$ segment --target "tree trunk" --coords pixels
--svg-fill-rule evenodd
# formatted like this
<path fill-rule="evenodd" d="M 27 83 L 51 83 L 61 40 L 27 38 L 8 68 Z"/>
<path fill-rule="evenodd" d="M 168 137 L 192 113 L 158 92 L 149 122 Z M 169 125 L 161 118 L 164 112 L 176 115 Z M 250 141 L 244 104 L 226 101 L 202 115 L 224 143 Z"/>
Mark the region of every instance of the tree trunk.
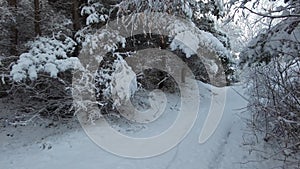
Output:
<path fill-rule="evenodd" d="M 17 7 L 17 0 L 8 0 L 8 4 L 12 13 L 13 13 L 15 18 L 15 22 L 11 24 L 10 29 L 11 33 L 10 31 L 10 54 L 12 55 L 16 55 L 14 56 L 18 55 L 17 44 L 18 46 L 18 34 L 16 13 Z"/>
<path fill-rule="evenodd" d="M 79 4 L 80 4 L 79 0 L 73 0 L 72 7 L 72 12 L 73 26 L 74 32 L 78 31 L 80 28 L 80 21 L 79 8 Z"/>
<path fill-rule="evenodd" d="M 73 0 L 72 3 L 72 13 L 73 29 L 73 35 L 75 35 L 77 31 L 81 28 L 80 11 L 79 7 L 81 3 L 84 3 L 80 0 Z M 74 53 L 72 53 L 76 56 L 80 55 L 79 54 L 80 48 L 78 45 L 75 48 Z"/>
<path fill-rule="evenodd" d="M 40 12 L 40 1 L 38 0 L 34 0 L 34 22 L 35 34 L 36 36 L 40 36 L 41 34 L 40 21 L 41 23 Z"/>

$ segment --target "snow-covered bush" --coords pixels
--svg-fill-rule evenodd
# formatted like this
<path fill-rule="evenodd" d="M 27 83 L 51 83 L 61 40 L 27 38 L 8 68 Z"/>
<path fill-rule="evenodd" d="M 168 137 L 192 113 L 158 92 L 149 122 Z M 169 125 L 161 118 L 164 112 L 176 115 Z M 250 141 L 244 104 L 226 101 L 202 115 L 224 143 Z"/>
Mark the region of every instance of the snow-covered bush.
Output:
<path fill-rule="evenodd" d="M 75 57 L 70 57 L 75 48 L 76 43 L 70 38 L 62 35 L 58 35 L 60 36 L 49 38 L 41 37 L 34 41 L 28 44 L 30 49 L 27 53 L 21 54 L 19 59 L 16 64 L 12 67 L 11 74 L 13 81 L 19 82 L 25 79 L 29 78 L 30 80 L 34 80 L 38 78 L 38 73 L 48 73 L 52 77 L 57 77 L 58 73 L 75 68 L 76 69 L 80 64 L 79 60 Z M 62 38 L 61 40 L 58 38 Z"/>
<path fill-rule="evenodd" d="M 273 160 L 282 161 L 282 168 L 291 168 L 299 165 L 300 144 L 300 116 L 299 112 L 300 108 L 300 63 L 299 54 L 300 44 L 299 40 L 300 36 L 300 31 L 299 18 L 295 17 L 288 17 L 281 21 L 253 39 L 240 55 L 241 59 L 241 65 L 246 75 L 249 99 L 249 104 L 248 108 L 252 116 L 250 126 L 253 127 L 256 137 L 264 141 L 272 150 L 265 153 L 261 151 L 266 160 Z M 274 150 L 274 154 L 269 153 Z"/>
<path fill-rule="evenodd" d="M 107 8 L 101 2 L 93 0 L 88 0 L 86 5 L 82 7 L 81 11 L 81 15 L 84 16 L 86 16 L 86 25 L 89 25 L 106 22 L 109 18 L 108 14 L 109 12 Z"/>
<path fill-rule="evenodd" d="M 113 97 L 120 102 L 124 101 L 125 97 L 118 97 L 121 95 L 125 96 L 129 96 L 121 92 L 125 92 L 127 90 L 121 91 L 117 84 L 121 81 L 115 82 L 119 79 L 115 79 L 114 75 L 121 74 L 124 76 L 120 79 L 125 78 L 126 73 L 129 68 L 123 59 L 124 58 L 115 51 L 120 48 L 125 47 L 126 39 L 116 30 L 108 29 L 97 30 L 95 34 L 78 35 L 84 38 L 83 40 L 79 39 L 82 47 L 79 57 L 82 64 L 85 69 L 82 69 L 79 73 L 79 75 L 75 75 L 73 83 L 73 89 L 74 105 L 77 111 L 79 111 L 83 109 L 87 109 L 87 105 L 88 106 L 96 105 L 100 107 L 101 111 L 91 111 L 88 116 L 89 120 L 92 121 L 97 118 L 101 116 L 101 113 L 105 113 L 107 109 L 112 109 L 114 105 L 119 104 L 116 102 L 114 102 Z M 95 96 L 96 100 L 82 100 L 82 93 L 88 93 L 87 95 L 91 94 Z M 91 67 L 95 69 L 90 70 Z"/>
<path fill-rule="evenodd" d="M 278 153 L 273 155 L 271 159 L 267 160 L 272 160 L 281 159 L 283 162 L 283 166 L 290 167 L 298 165 L 300 150 L 300 116 L 299 112 L 300 108 L 300 59 L 297 58 L 288 62 L 282 58 L 272 58 L 269 63 L 258 67 L 249 68 L 248 86 L 249 104 L 248 108 L 252 114 L 251 125 L 259 138 L 263 139 L 266 143 L 272 145 L 273 150 Z M 270 154 L 265 154 L 266 156 L 270 156 Z"/>
<path fill-rule="evenodd" d="M 51 119 L 56 121 L 59 120 L 64 120 L 68 118 L 72 118 L 74 114 L 73 105 L 72 107 L 73 101 L 72 94 L 70 89 L 72 80 L 72 73 L 68 71 L 64 73 L 60 73 L 59 77 L 53 78 L 46 74 L 41 73 L 37 79 L 33 81 L 27 80 L 26 82 L 18 83 L 11 83 L 11 87 L 7 90 L 8 92 L 8 97 L 13 98 L 12 102 L 18 106 L 17 108 L 19 112 L 23 114 L 22 121 L 15 121 L 14 124 L 26 125 L 30 123 L 34 123 L 43 119 Z"/>
<path fill-rule="evenodd" d="M 48 118 L 53 118 L 58 119 L 62 117 L 67 117 L 72 116 L 72 94 L 70 89 L 72 80 L 72 74 L 71 70 L 81 69 L 81 63 L 77 57 L 72 57 L 76 44 L 72 39 L 62 34 L 58 34 L 57 36 L 51 37 L 38 37 L 35 41 L 28 43 L 29 51 L 20 55 L 20 56 L 16 62 L 11 68 L 10 75 L 12 82 L 10 82 L 11 86 L 8 93 L 10 97 L 15 97 L 15 100 L 21 102 L 20 107 L 20 111 L 28 111 L 31 116 L 29 119 L 24 121 L 24 124 L 32 121 L 35 117 L 44 116 Z M 29 106 L 31 110 L 27 110 Z M 20 101 L 25 100 L 27 101 Z"/>

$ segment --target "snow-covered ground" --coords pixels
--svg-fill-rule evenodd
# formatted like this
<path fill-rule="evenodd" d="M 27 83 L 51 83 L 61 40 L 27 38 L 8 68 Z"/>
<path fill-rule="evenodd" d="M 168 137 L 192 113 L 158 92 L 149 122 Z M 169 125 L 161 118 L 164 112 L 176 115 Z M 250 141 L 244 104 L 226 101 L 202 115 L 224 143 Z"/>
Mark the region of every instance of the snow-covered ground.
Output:
<path fill-rule="evenodd" d="M 244 169 L 269 168 L 260 163 L 247 163 L 256 157 L 250 154 L 244 144 L 243 136 L 247 127 L 243 119 L 245 115 L 241 113 L 241 109 L 245 107 L 247 103 L 236 91 L 243 93 L 243 88 L 238 86 L 232 87 L 227 87 L 227 98 L 224 113 L 221 122 L 213 135 L 203 144 L 198 144 L 199 135 L 205 121 L 210 104 L 211 95 L 216 94 L 211 92 L 211 86 L 199 83 L 199 88 L 201 97 L 198 117 L 194 126 L 191 131 L 183 141 L 170 151 L 156 157 L 141 159 L 133 159 L 120 157 L 112 154 L 102 149 L 89 139 L 79 124 L 75 119 L 71 122 L 58 124 L 54 123 L 44 122 L 32 123 L 26 126 L 21 126 L 15 127 L 6 123 L 10 113 L 17 113 L 9 107 L 5 107 L 2 100 L 0 119 L 1 124 L 0 129 L 0 168 L 3 169 L 102 169 L 206 169 Z M 110 123 L 121 132 L 133 136 L 138 136 L 155 134 L 166 129 L 176 117 L 178 108 L 178 96 L 169 94 L 167 107 L 165 113 L 157 120 L 152 123 L 143 125 L 139 124 L 131 124 L 123 120 L 112 121 L 115 117 L 107 118 L 112 120 Z"/>

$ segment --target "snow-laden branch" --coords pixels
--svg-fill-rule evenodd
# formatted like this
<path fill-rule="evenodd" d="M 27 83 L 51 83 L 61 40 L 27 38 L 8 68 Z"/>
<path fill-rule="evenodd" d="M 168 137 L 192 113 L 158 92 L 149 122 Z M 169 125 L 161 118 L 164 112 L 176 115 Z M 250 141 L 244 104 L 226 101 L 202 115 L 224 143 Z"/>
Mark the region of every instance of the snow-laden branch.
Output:
<path fill-rule="evenodd" d="M 240 7 L 243 9 L 245 9 L 249 11 L 254 14 L 264 17 L 272 18 L 273 19 L 277 18 L 281 18 L 296 17 L 300 17 L 300 16 L 299 14 L 295 14 L 281 15 L 271 15 L 258 12 L 255 11 L 245 6 Z"/>

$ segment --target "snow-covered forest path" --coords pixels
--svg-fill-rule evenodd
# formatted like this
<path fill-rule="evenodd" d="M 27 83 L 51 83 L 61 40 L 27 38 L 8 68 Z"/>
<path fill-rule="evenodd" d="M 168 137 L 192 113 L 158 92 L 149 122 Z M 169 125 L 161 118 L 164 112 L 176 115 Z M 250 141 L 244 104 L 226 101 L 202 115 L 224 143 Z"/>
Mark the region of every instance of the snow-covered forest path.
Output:
<path fill-rule="evenodd" d="M 207 142 L 203 144 L 198 144 L 198 138 L 209 108 L 211 95 L 210 86 L 199 83 L 201 99 L 200 110 L 195 124 L 191 131 L 183 141 L 170 151 L 161 155 L 152 158 L 140 159 L 132 159 L 119 157 L 105 151 L 92 142 L 76 122 L 72 124 L 49 127 L 33 125 L 15 128 L 11 126 L 1 128 L 0 139 L 0 168 L 11 169 L 84 169 L 165 169 L 240 169 L 244 168 L 255 169 L 256 167 L 251 164 L 243 165 L 240 163 L 249 160 L 248 151 L 242 146 L 243 140 L 243 134 L 246 127 L 245 123 L 241 117 L 241 108 L 245 107 L 247 103 L 235 90 L 243 93 L 242 87 L 227 87 L 227 98 L 223 117 L 217 129 Z M 155 125 L 144 127 L 131 126 L 125 125 L 126 130 L 121 131 L 133 136 L 135 132 L 149 132 L 155 133 L 162 126 L 153 124 Z M 168 115 L 163 115 L 157 123 L 169 124 L 174 114 L 165 113 Z M 176 100 L 175 96 L 170 96 L 169 102 L 170 104 L 169 113 L 175 110 L 176 104 Z"/>

